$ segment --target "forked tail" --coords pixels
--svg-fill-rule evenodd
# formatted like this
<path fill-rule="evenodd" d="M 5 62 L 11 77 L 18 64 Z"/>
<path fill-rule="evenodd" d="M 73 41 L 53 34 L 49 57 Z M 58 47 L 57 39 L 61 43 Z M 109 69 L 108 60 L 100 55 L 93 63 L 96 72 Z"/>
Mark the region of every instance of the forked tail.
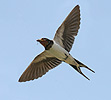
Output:
<path fill-rule="evenodd" d="M 90 80 L 88 77 L 83 74 L 80 68 L 81 67 L 82 67 L 86 68 L 94 73 L 96 73 L 94 71 L 85 65 L 74 58 L 74 60 L 80 65 L 78 66 L 72 65 L 70 64 L 74 69 L 82 75 L 89 80 Z"/>

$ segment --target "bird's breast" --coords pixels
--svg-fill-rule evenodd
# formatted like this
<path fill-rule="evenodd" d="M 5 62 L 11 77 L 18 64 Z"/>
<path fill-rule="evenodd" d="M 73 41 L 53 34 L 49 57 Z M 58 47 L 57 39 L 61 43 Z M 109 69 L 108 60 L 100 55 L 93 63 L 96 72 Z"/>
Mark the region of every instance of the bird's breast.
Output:
<path fill-rule="evenodd" d="M 54 41 L 54 43 L 50 49 L 46 51 L 52 54 L 53 55 L 55 55 L 53 56 L 61 60 L 65 60 L 63 59 L 67 57 L 65 56 L 70 54 L 66 51 L 66 50 L 56 43 Z"/>
<path fill-rule="evenodd" d="M 76 64 L 76 63 L 73 58 L 69 53 L 70 52 L 68 52 L 63 48 L 55 42 L 54 43 L 50 49 L 46 51 L 49 53 L 51 53 L 51 55 L 52 55 L 60 60 L 65 62 L 69 64 Z"/>

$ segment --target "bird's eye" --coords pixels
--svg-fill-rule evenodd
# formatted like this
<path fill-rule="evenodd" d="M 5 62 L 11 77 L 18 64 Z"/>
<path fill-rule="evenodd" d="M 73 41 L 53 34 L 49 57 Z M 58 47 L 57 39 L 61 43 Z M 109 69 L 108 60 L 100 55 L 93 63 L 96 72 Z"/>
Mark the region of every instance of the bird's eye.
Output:
<path fill-rule="evenodd" d="M 42 40 L 45 40 L 43 37 Z"/>
<path fill-rule="evenodd" d="M 47 41 L 47 39 L 45 38 L 42 39 L 45 41 Z"/>

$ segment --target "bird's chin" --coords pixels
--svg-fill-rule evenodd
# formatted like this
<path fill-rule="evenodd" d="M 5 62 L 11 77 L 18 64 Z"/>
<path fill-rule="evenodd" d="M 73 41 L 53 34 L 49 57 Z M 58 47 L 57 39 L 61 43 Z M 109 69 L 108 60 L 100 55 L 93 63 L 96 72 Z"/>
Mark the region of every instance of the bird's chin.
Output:
<path fill-rule="evenodd" d="M 45 41 L 37 40 L 37 42 L 38 42 L 43 46 L 45 47 L 46 46 L 46 42 Z"/>

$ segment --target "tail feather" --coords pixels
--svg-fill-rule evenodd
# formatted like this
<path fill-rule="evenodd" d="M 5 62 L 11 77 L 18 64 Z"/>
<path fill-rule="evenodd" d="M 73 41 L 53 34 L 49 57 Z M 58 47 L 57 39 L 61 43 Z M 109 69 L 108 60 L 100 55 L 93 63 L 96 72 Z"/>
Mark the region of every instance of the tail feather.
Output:
<path fill-rule="evenodd" d="M 88 77 L 83 74 L 80 68 L 81 67 L 82 67 L 86 68 L 94 73 L 96 73 L 94 71 L 79 61 L 74 58 L 74 60 L 80 65 L 78 66 L 72 65 L 70 64 L 74 69 L 82 75 L 87 79 L 90 80 Z"/>

